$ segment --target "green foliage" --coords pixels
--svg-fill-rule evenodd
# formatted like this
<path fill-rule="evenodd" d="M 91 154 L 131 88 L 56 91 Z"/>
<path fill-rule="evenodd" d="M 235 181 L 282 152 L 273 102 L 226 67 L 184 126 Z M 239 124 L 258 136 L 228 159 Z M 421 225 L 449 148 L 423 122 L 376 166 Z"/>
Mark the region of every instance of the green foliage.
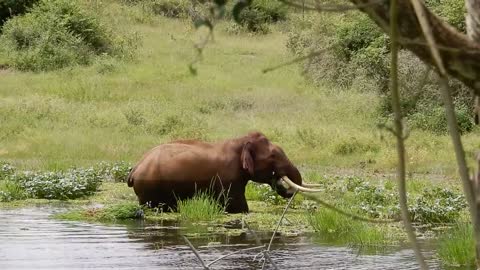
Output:
<path fill-rule="evenodd" d="M 429 109 L 422 108 L 411 115 L 408 120 L 412 127 L 415 127 L 424 130 L 430 131 L 439 134 L 446 134 L 448 131 L 448 127 L 444 108 L 437 106 L 427 106 Z M 463 134 L 472 131 L 474 127 L 474 123 L 471 115 L 471 111 L 464 105 L 460 104 L 455 110 L 459 131 Z"/>
<path fill-rule="evenodd" d="M 257 1 L 252 1 L 251 5 L 241 10 L 238 15 L 237 22 L 246 29 L 251 32 L 260 33 L 269 33 L 268 24 L 286 20 L 287 18 L 287 10 L 286 6 L 277 1 L 265 0 L 255 0 Z M 233 9 L 232 12 L 236 12 Z"/>
<path fill-rule="evenodd" d="M 343 141 L 335 145 L 334 149 L 334 153 L 340 155 L 347 155 L 357 153 L 365 153 L 370 151 L 374 152 L 378 152 L 379 151 L 379 147 L 372 142 L 373 143 L 364 143 L 360 141 L 355 137 L 351 137 L 349 140 Z"/>
<path fill-rule="evenodd" d="M 106 179 L 113 180 L 111 181 L 118 182 L 126 182 L 126 179 L 132 168 L 131 164 L 127 162 L 123 161 L 119 161 L 119 162 L 110 163 L 104 162 L 100 162 L 99 164 L 95 166 L 95 170 L 99 171 L 97 173 L 101 175 Z"/>
<path fill-rule="evenodd" d="M 167 17 L 172 18 L 185 18 L 189 16 L 189 11 L 192 10 L 193 12 L 193 0 L 156 0 L 151 2 L 151 7 L 153 13 Z"/>
<path fill-rule="evenodd" d="M 439 257 L 443 263 L 452 266 L 462 267 L 466 267 L 474 269 L 475 265 L 475 243 L 473 237 L 473 232 L 472 225 L 463 223 L 457 223 L 445 233 L 440 236 L 438 248 L 437 252 Z"/>
<path fill-rule="evenodd" d="M 334 211 L 326 209 L 321 209 L 316 212 L 312 212 L 308 214 L 308 222 L 322 238 L 339 244 L 351 244 L 359 246 L 380 246 L 397 241 L 397 238 L 394 234 L 390 233 L 388 228 L 383 228 L 375 225 L 353 220 L 346 216 Z"/>
<path fill-rule="evenodd" d="M 363 91 L 374 91 L 383 95 L 378 110 L 379 119 L 392 114 L 390 95 L 388 95 L 390 65 L 389 46 L 389 39 L 379 29 L 367 15 L 352 12 L 352 16 L 332 15 L 326 15 L 300 22 L 295 22 L 289 35 L 287 46 L 294 54 L 303 56 L 313 51 L 320 55 L 307 60 L 303 67 L 305 74 L 317 84 L 331 83 L 346 88 L 354 88 Z M 439 93 L 439 86 L 435 76 L 426 73 L 427 69 L 424 63 L 411 53 L 402 49 L 399 54 L 399 76 L 402 98 L 401 103 L 403 111 L 414 127 L 442 134 L 446 132 L 446 121 L 437 111 L 438 107 L 442 106 L 442 99 Z M 469 90 L 462 84 L 452 79 L 449 83 L 458 108 L 457 115 L 460 119 L 459 124 L 463 133 L 470 132 L 473 128 L 472 114 L 467 109 L 472 107 L 473 100 Z M 461 21 L 464 22 L 463 13 L 444 7 L 449 1 L 440 1 L 439 6 L 442 12 L 452 12 L 458 15 Z M 457 1 L 453 5 L 462 8 L 463 4 Z"/>
<path fill-rule="evenodd" d="M 20 183 L 14 180 L 11 180 L 8 179 L 4 180 L 0 180 L 0 202 L 7 202 L 15 200 L 21 200 L 26 198 L 27 196 L 25 190 Z"/>
<path fill-rule="evenodd" d="M 264 200 L 263 199 L 264 190 L 264 186 L 253 182 L 248 182 L 246 186 L 245 192 L 245 196 L 247 200 L 260 201 Z"/>
<path fill-rule="evenodd" d="M 361 211 L 367 214 L 371 217 L 378 218 L 390 218 L 399 216 L 398 195 L 394 190 L 389 190 L 382 187 L 371 185 L 367 182 L 364 182 L 353 190 L 354 195 L 356 199 L 359 203 L 359 207 Z"/>
<path fill-rule="evenodd" d="M 0 30 L 2 26 L 10 17 L 20 15 L 26 13 L 29 8 L 35 4 L 39 0 L 1 0 L 0 3 Z"/>
<path fill-rule="evenodd" d="M 457 221 L 461 212 L 467 205 L 463 194 L 457 194 L 452 191 L 445 188 L 435 187 L 436 188 L 427 189 L 417 198 L 415 202 L 410 208 L 410 212 L 412 221 L 424 224 L 437 223 L 451 223 Z"/>
<path fill-rule="evenodd" d="M 34 6 L 29 13 L 22 16 L 18 16 L 8 21 L 3 28 L 3 33 L 0 39 L 0 44 L 4 51 L 8 52 L 7 64 L 21 70 L 43 71 L 61 68 L 72 65 L 82 65 L 90 63 L 95 55 L 114 55 L 123 56 L 128 54 L 126 46 L 128 42 L 110 32 L 105 25 L 101 24 L 98 18 L 88 12 L 75 2 L 66 0 L 42 0 L 39 4 Z"/>
<path fill-rule="evenodd" d="M 121 220 L 136 219 L 143 218 L 144 215 L 142 207 L 137 204 L 139 203 L 133 202 L 124 202 L 126 203 L 117 204 L 100 209 L 100 213 L 97 218 L 103 221 L 114 221 Z"/>
<path fill-rule="evenodd" d="M 213 198 L 212 195 L 207 192 L 197 192 L 193 198 L 185 200 L 181 200 L 177 201 L 177 205 L 178 211 L 182 220 L 197 221 L 211 221 L 223 214 L 225 209 L 220 203 L 219 199 Z"/>
<path fill-rule="evenodd" d="M 65 172 L 27 172 L 17 173 L 11 176 L 10 179 L 19 183 L 29 197 L 51 199 L 74 199 L 93 194 L 98 188 L 100 186 L 103 175 L 92 168 L 86 169 L 71 169 Z"/>
<path fill-rule="evenodd" d="M 9 176 L 15 173 L 16 169 L 15 167 L 10 164 L 6 162 L 0 161 L 0 180 L 6 179 Z"/>
<path fill-rule="evenodd" d="M 465 15 L 466 11 L 464 2 L 455 0 L 426 0 L 425 3 L 427 7 L 431 8 L 432 11 L 441 17 L 449 23 L 461 31 L 466 33 Z"/>

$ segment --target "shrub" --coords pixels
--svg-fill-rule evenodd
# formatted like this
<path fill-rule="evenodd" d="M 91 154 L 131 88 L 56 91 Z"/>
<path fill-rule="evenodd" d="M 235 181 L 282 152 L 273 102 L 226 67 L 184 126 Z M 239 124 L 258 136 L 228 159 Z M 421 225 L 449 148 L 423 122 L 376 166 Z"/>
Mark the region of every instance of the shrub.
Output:
<path fill-rule="evenodd" d="M 151 8 L 154 14 L 156 14 L 171 18 L 185 18 L 189 16 L 190 10 L 194 11 L 193 10 L 193 5 L 191 0 L 157 0 L 151 2 Z"/>
<path fill-rule="evenodd" d="M 444 134 L 448 132 L 448 127 L 444 109 L 443 107 L 435 106 L 425 106 L 430 109 L 422 108 L 408 117 L 409 122 L 413 128 L 414 127 L 424 130 L 431 131 L 438 134 Z M 460 106 L 457 106 L 455 113 L 457 118 L 457 122 L 460 133 L 466 133 L 472 131 L 474 127 L 474 123 L 471 115 L 471 111 L 464 105 L 460 104 Z"/>
<path fill-rule="evenodd" d="M 390 62 L 389 49 L 389 40 L 366 15 L 352 12 L 352 16 L 331 15 L 318 17 L 317 21 L 298 22 L 293 28 L 287 41 L 287 46 L 295 55 L 305 55 L 311 52 L 316 52 L 318 56 L 309 58 L 303 65 L 304 74 L 316 84 L 332 83 L 341 87 L 380 92 L 383 98 L 379 108 L 379 118 L 392 114 L 390 95 L 388 95 Z M 418 127 L 426 125 L 416 125 L 416 122 L 438 123 L 434 127 L 422 128 L 427 130 L 442 133 L 446 130 L 445 121 L 433 119 L 431 110 L 442 105 L 442 100 L 439 94 L 439 87 L 436 77 L 430 74 L 425 78 L 427 67 L 418 57 L 406 50 L 400 50 L 399 55 L 399 77 L 401 88 L 401 105 L 407 118 L 412 118 L 414 126 Z M 460 124 L 463 132 L 470 132 L 473 127 L 472 115 L 467 108 L 472 108 L 473 99 L 468 88 L 456 80 L 449 81 L 459 112 Z M 452 1 L 448 0 L 438 4 L 442 12 L 454 12 L 463 23 L 463 13 L 454 10 L 453 6 L 463 7 L 462 3 L 451 3 L 453 9 L 443 8 L 444 3 Z"/>
<path fill-rule="evenodd" d="M 105 221 L 114 221 L 119 220 L 136 219 L 143 218 L 144 215 L 142 207 L 135 202 L 130 202 L 126 203 L 118 204 L 111 206 L 109 206 L 100 210 L 100 215 L 99 213 L 98 219 Z"/>
<path fill-rule="evenodd" d="M 371 185 L 367 182 L 364 183 L 355 187 L 353 191 L 355 198 L 358 202 L 358 206 L 361 211 L 367 214 L 372 217 L 377 218 L 388 218 L 397 217 L 399 214 L 400 208 L 399 210 L 397 194 L 391 190 L 387 190 L 383 187 L 375 186 Z"/>
<path fill-rule="evenodd" d="M 1 1 L 0 2 L 0 28 L 10 17 L 19 15 L 23 14 L 39 0 L 3 0 Z"/>
<path fill-rule="evenodd" d="M 211 221 L 224 213 L 224 207 L 220 204 L 219 200 L 212 197 L 212 195 L 206 192 L 200 192 L 196 193 L 194 197 L 190 199 L 177 201 L 178 212 L 180 213 L 180 217 L 184 220 L 197 221 Z"/>
<path fill-rule="evenodd" d="M 439 240 L 438 251 L 438 255 L 441 260 L 444 264 L 455 266 L 459 266 L 466 267 L 474 269 L 475 263 L 475 243 L 473 237 L 473 232 L 471 224 L 456 224 L 445 233 L 443 233 Z"/>
<path fill-rule="evenodd" d="M 0 42 L 3 50 L 7 51 L 7 63 L 20 70 L 43 71 L 61 68 L 71 65 L 79 64 L 81 65 L 90 63 L 93 56 L 106 54 L 123 56 L 126 52 L 126 46 L 127 42 L 120 37 L 112 34 L 99 21 L 96 17 L 81 8 L 75 1 L 61 0 L 43 0 L 32 8 L 30 13 L 10 19 L 4 26 Z"/>
<path fill-rule="evenodd" d="M 74 199 L 93 194 L 97 190 L 101 183 L 102 175 L 92 168 L 87 169 L 72 169 L 65 172 L 45 172 L 41 173 L 27 172 L 19 173 L 11 176 L 11 179 L 18 182 L 25 190 L 26 194 L 30 197 L 36 198 L 55 199 Z"/>
<path fill-rule="evenodd" d="M 269 33 L 268 24 L 271 23 L 275 23 L 281 21 L 286 20 L 287 16 L 287 8 L 278 1 L 262 0 L 254 1 L 253 0 L 252 4 L 241 11 L 240 14 L 238 23 L 249 31 L 257 33 Z"/>
<path fill-rule="evenodd" d="M 417 198 L 415 202 L 410 208 L 410 212 L 412 221 L 425 224 L 438 223 L 451 223 L 456 221 L 460 215 L 460 211 L 466 207 L 466 202 L 463 194 L 457 194 L 445 188 L 435 187 L 437 188 L 428 189 L 424 190 L 421 195 Z"/>
<path fill-rule="evenodd" d="M 97 170 L 97 174 L 102 175 L 104 179 L 107 179 L 116 182 L 126 182 L 126 179 L 132 168 L 131 164 L 127 162 L 123 161 L 119 161 L 119 162 L 112 163 L 102 162 L 98 164 L 95 167 L 96 172 Z"/>

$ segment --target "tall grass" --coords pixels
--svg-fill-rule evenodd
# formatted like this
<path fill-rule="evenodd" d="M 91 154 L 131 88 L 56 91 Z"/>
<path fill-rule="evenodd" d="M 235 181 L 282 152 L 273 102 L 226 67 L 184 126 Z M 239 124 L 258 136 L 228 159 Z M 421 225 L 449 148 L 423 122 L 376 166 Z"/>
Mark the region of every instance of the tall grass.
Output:
<path fill-rule="evenodd" d="M 316 212 L 308 214 L 308 221 L 320 238 L 337 244 L 347 244 L 362 247 L 381 247 L 397 242 L 400 235 L 391 228 L 385 225 L 380 225 L 362 222 L 353 220 L 350 218 L 337 212 L 326 209 L 321 209 Z"/>
<path fill-rule="evenodd" d="M 224 213 L 224 207 L 220 204 L 219 200 L 213 198 L 209 193 L 205 192 L 197 192 L 194 197 L 190 199 L 182 200 L 177 201 L 177 207 L 180 214 L 180 219 L 188 221 L 210 221 L 214 220 L 218 217 Z"/>
<path fill-rule="evenodd" d="M 473 236 L 472 225 L 463 223 L 456 224 L 444 234 L 439 238 L 438 255 L 444 264 L 455 266 L 470 267 L 474 270 L 475 262 L 475 248 Z"/>

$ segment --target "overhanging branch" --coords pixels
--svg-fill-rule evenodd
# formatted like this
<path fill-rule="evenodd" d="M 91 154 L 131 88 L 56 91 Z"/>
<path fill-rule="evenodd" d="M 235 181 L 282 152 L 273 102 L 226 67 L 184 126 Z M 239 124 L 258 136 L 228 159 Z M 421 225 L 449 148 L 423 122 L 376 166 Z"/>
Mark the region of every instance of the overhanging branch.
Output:
<path fill-rule="evenodd" d="M 480 44 L 470 40 L 467 36 L 463 34 L 445 22 L 426 8 L 425 8 L 427 18 L 431 26 L 436 43 L 440 50 L 440 54 L 447 72 L 451 76 L 456 78 L 471 88 L 478 95 L 480 95 Z M 435 66 L 430 50 L 424 37 L 413 8 L 409 0 L 398 0 L 399 23 L 399 35 L 401 42 L 403 39 L 402 45 L 414 53 L 423 61 L 432 66 Z M 389 34 L 389 29 L 390 21 L 389 16 L 390 2 L 386 1 L 375 5 L 367 5 L 370 0 L 349 0 L 356 5 L 364 5 L 360 10 L 368 15 L 376 24 L 380 26 L 385 33 Z M 442 48 L 451 48 L 449 49 L 441 49 Z"/>

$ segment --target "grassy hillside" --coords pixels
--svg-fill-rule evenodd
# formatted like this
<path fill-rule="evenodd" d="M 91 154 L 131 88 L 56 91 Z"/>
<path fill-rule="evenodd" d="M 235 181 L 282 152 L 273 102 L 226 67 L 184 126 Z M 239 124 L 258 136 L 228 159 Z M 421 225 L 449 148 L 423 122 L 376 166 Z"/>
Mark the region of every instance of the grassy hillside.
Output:
<path fill-rule="evenodd" d="M 305 168 L 318 169 L 320 173 L 328 172 L 358 170 L 388 172 L 393 170 L 396 162 L 395 145 L 391 135 L 377 128 L 376 104 L 380 101 L 373 93 L 320 88 L 310 85 L 302 76 L 297 66 L 289 66 L 263 75 L 261 70 L 292 58 L 285 48 L 286 34 L 275 28 L 270 34 L 258 36 L 246 34 L 233 35 L 226 32 L 225 25 L 219 25 L 215 31 L 215 42 L 208 44 L 202 63 L 198 63 L 198 76 L 189 74 L 188 65 L 195 57 L 193 43 L 199 36 L 188 21 L 169 19 L 142 13 L 142 10 L 107 2 L 108 9 L 99 9 L 118 26 L 136 31 L 141 41 L 135 61 L 127 62 L 109 59 L 100 60 L 87 67 L 76 67 L 48 73 L 28 73 L 11 70 L 0 70 L 0 159 L 26 169 L 62 169 L 73 166 L 86 166 L 105 160 L 110 161 L 123 160 L 134 162 L 149 148 L 175 138 L 199 138 L 211 140 L 240 136 L 253 129 L 261 130 L 273 141 L 281 145 L 293 161 Z M 454 175 L 456 170 L 452 149 L 448 137 L 412 130 L 408 143 L 408 166 L 414 172 Z M 477 131 L 464 137 L 470 156 L 480 144 Z"/>

